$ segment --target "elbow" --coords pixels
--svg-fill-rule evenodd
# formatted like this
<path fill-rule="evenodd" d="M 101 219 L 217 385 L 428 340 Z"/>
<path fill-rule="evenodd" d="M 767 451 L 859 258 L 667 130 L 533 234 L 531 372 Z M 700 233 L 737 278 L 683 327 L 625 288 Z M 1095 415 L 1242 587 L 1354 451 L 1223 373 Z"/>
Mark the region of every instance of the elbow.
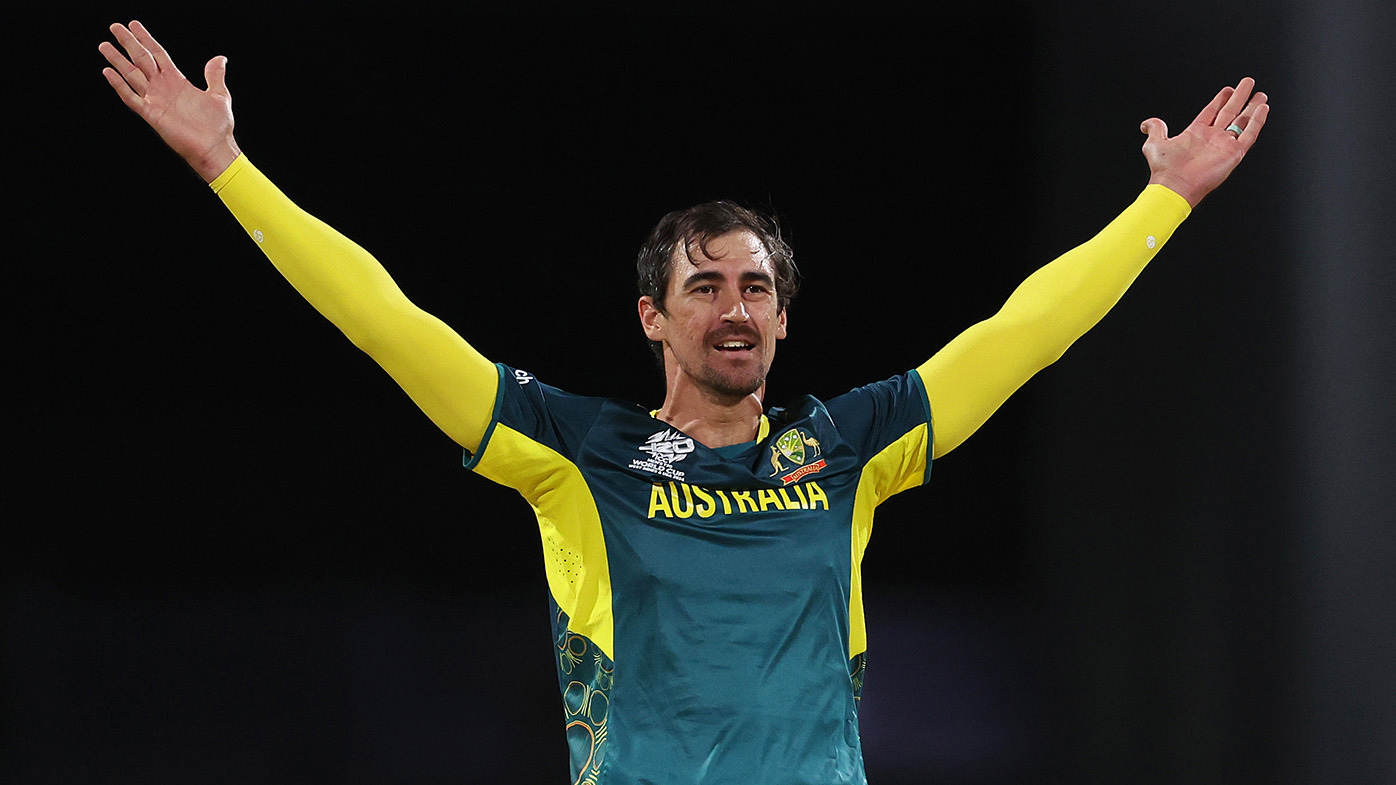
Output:
<path fill-rule="evenodd" d="M 327 319 L 337 327 L 354 346 L 372 357 L 376 358 L 386 344 L 393 329 L 390 325 L 391 319 L 386 319 L 385 314 L 391 311 L 380 306 L 369 306 L 362 303 L 341 303 L 338 308 L 323 312 Z"/>
<path fill-rule="evenodd" d="M 1082 319 L 1080 314 L 1064 308 L 1035 308 L 1001 312 L 995 318 L 1001 329 L 1001 335 L 1006 345 L 1018 348 L 1021 359 L 1035 373 L 1058 361 L 1071 346 L 1090 328 L 1094 321 Z"/>

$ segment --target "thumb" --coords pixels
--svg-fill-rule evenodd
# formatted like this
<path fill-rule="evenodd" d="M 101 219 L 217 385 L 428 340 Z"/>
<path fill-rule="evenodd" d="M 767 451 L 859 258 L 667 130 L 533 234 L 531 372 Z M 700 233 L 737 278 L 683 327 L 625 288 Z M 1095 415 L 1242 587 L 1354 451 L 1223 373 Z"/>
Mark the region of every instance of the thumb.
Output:
<path fill-rule="evenodd" d="M 1148 138 L 1147 142 L 1158 143 L 1164 141 L 1168 138 L 1168 128 L 1166 123 L 1157 117 L 1153 117 L 1142 122 L 1140 128 L 1141 132 L 1147 134 Z"/>
<path fill-rule="evenodd" d="M 208 90 L 227 97 L 228 93 L 225 81 L 227 61 L 227 57 L 222 55 L 212 58 L 205 66 L 204 72 Z"/>

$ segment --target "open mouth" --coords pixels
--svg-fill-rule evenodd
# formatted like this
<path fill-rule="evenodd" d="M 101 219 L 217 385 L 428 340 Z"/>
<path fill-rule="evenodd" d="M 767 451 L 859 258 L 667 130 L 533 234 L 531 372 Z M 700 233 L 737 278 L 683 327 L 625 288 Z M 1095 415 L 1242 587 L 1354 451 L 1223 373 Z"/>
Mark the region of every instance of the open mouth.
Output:
<path fill-rule="evenodd" d="M 755 344 L 740 340 L 729 340 L 717 343 L 714 347 L 716 350 L 726 352 L 734 352 L 749 351 L 755 348 Z"/>

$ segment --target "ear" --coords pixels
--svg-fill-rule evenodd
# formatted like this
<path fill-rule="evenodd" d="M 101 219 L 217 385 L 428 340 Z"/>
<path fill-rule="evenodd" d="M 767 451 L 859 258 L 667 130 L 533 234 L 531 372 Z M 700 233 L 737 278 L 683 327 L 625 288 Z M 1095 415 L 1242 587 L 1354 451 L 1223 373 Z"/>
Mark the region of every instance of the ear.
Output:
<path fill-rule="evenodd" d="M 787 335 L 788 309 L 781 309 L 778 315 L 778 322 L 775 335 L 777 339 L 785 339 Z"/>
<path fill-rule="evenodd" d="M 665 315 L 650 296 L 646 295 L 639 298 L 638 305 L 638 311 L 642 329 L 649 340 L 662 341 L 664 336 Z"/>

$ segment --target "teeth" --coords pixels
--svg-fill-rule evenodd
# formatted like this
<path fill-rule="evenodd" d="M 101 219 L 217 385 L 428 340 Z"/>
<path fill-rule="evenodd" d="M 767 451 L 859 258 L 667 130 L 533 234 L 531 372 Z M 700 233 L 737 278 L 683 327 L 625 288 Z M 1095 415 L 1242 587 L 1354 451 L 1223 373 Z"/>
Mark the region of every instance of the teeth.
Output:
<path fill-rule="evenodd" d="M 717 344 L 721 348 L 732 348 L 737 349 L 749 347 L 751 345 L 744 342 L 736 341 L 730 341 Z"/>

